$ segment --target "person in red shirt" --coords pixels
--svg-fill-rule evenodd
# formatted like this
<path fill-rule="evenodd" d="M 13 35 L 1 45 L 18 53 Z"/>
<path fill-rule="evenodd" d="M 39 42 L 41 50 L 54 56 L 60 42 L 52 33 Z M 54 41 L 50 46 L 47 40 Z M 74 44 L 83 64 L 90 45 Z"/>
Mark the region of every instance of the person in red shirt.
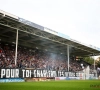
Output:
<path fill-rule="evenodd" d="M 2 50 L 0 48 L 0 57 L 2 54 Z"/>

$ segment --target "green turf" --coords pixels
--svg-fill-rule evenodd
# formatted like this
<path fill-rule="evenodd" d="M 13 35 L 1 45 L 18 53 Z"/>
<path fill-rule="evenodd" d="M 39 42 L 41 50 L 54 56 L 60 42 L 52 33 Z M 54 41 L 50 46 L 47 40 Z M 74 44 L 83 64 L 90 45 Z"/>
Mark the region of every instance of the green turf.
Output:
<path fill-rule="evenodd" d="M 48 81 L 34 82 L 22 82 L 8 83 L 0 83 L 0 90 L 100 90 L 100 80 L 67 80 L 65 81 Z"/>

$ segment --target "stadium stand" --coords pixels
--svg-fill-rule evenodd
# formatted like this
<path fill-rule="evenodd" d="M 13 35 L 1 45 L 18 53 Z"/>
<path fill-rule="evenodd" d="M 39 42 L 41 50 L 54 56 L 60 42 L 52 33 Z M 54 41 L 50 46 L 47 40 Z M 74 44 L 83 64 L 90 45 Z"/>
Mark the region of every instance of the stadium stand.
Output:
<path fill-rule="evenodd" d="M 82 60 L 76 60 L 75 57 L 80 56 L 91 56 L 100 55 L 100 48 L 91 45 L 87 45 L 83 43 L 73 39 L 66 35 L 55 31 L 45 27 L 39 25 L 24 19 L 13 15 L 0 10 L 0 18 L 1 16 L 0 23 L 0 68 L 19 68 L 23 69 L 27 68 L 38 69 L 44 69 L 53 71 L 53 70 L 57 71 L 61 71 L 74 72 L 85 70 L 86 66 L 90 66 L 91 70 L 92 73 L 95 68 L 94 67 L 89 65 L 89 64 Z M 85 78 L 85 73 L 83 72 L 81 73 L 84 74 L 83 78 L 84 76 Z M 17 40 L 18 42 L 18 50 L 17 47 Z M 16 48 L 16 52 L 15 50 Z M 17 61 L 16 59 L 17 57 Z"/>
<path fill-rule="evenodd" d="M 66 59 L 67 57 L 65 56 L 52 53 L 51 53 L 47 51 L 42 51 L 38 49 L 34 48 L 35 49 L 31 49 L 24 47 L 19 46 L 18 49 L 18 55 L 17 62 L 17 66 L 15 66 L 14 62 L 15 56 L 14 58 L 15 54 L 15 45 L 8 44 L 2 43 L 0 43 L 0 68 L 27 68 L 42 69 L 57 70 L 63 70 L 67 71 L 67 63 Z M 81 67 L 81 63 L 83 63 L 81 60 L 81 62 L 74 60 L 70 59 L 70 61 L 69 70 L 74 72 L 79 71 L 80 71 L 84 68 Z M 87 65 L 85 62 L 84 65 Z"/>

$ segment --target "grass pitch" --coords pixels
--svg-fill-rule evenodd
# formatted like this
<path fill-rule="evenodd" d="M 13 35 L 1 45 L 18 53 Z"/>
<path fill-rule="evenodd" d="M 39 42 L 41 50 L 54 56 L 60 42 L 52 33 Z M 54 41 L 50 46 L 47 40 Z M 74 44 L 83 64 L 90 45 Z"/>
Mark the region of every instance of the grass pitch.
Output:
<path fill-rule="evenodd" d="M 65 81 L 47 81 L 33 82 L 21 82 L 7 83 L 0 83 L 0 90 L 100 90 L 100 80 L 67 80 Z"/>

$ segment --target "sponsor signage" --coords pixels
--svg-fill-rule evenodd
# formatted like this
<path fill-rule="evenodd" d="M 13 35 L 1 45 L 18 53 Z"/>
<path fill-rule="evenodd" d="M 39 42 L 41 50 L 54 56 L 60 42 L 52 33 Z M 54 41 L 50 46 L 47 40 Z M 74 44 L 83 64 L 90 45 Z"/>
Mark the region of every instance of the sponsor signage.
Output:
<path fill-rule="evenodd" d="M 59 36 L 66 39 L 70 40 L 70 37 L 62 33 L 58 33 L 58 37 Z"/>
<path fill-rule="evenodd" d="M 55 80 L 66 80 L 66 77 L 55 77 Z"/>
<path fill-rule="evenodd" d="M 0 82 L 24 82 L 24 79 L 18 78 L 11 78 L 7 79 L 0 79 Z"/>
<path fill-rule="evenodd" d="M 41 30 L 44 30 L 44 27 L 41 26 L 29 21 L 22 18 L 19 18 L 19 22 L 21 22 L 25 24 L 33 27 Z"/>
<path fill-rule="evenodd" d="M 66 39 L 70 40 L 70 37 L 62 33 L 60 33 L 51 29 L 45 27 L 44 30 L 45 31 L 54 35 L 56 35 Z"/>
<path fill-rule="evenodd" d="M 0 14 L 1 12 L 5 17 L 5 15 L 11 17 L 15 19 L 18 19 L 18 17 L 14 15 L 9 13 L 2 10 L 0 10 Z"/>
<path fill-rule="evenodd" d="M 45 31 L 54 35 L 58 35 L 58 32 L 55 31 L 45 27 L 44 30 Z"/>

